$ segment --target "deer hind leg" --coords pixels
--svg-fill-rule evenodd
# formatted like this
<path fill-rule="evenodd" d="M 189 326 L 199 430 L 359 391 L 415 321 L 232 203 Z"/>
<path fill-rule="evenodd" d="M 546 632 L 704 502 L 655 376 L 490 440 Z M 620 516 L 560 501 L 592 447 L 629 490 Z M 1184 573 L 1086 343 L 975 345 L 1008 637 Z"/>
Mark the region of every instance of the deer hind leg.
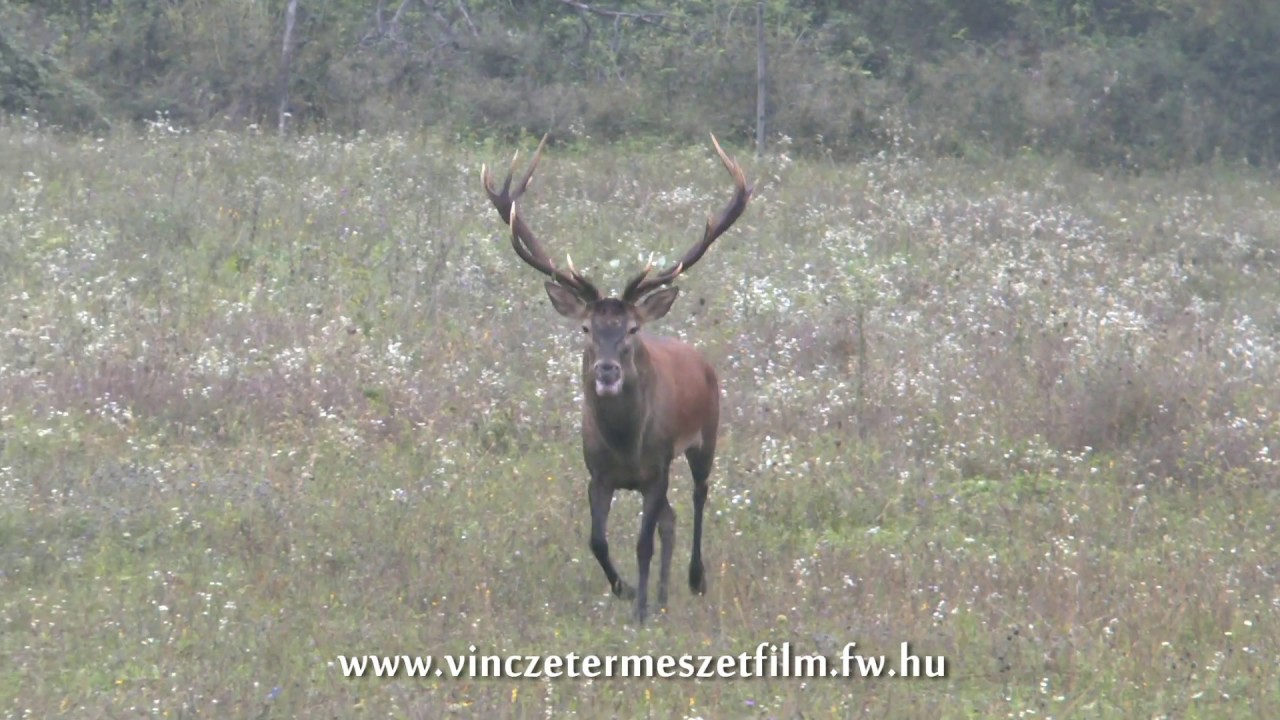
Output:
<path fill-rule="evenodd" d="M 702 595 L 706 593 L 707 586 L 701 552 L 702 535 L 704 511 L 709 491 L 708 480 L 713 466 L 714 456 L 714 436 L 711 441 L 698 448 L 691 448 L 685 453 L 692 472 L 694 483 L 693 497 L 694 511 L 692 538 L 692 548 L 688 580 L 691 591 L 695 594 Z"/>
<path fill-rule="evenodd" d="M 675 511 L 664 496 L 664 504 L 658 519 L 657 531 L 661 545 L 660 576 L 659 574 L 657 599 L 660 608 L 666 608 L 668 599 L 668 592 L 671 564 L 674 548 L 674 540 L 676 517 Z"/>
<path fill-rule="evenodd" d="M 615 596 L 629 600 L 635 597 L 635 591 L 622 580 L 611 561 L 607 539 L 607 525 L 614 491 L 593 477 L 588 486 L 591 520 L 590 547 L 605 575 Z"/>

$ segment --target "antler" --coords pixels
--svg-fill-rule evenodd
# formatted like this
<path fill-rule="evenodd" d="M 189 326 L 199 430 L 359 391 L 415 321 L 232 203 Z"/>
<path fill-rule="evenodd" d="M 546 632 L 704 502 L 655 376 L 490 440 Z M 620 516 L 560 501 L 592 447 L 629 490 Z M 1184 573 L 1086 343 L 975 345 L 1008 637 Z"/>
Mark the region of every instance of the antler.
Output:
<path fill-rule="evenodd" d="M 558 270 L 516 209 L 515 203 L 524 193 L 538 164 L 542 150 L 549 136 L 545 134 L 536 150 L 529 168 L 520 181 L 512 189 L 512 180 L 519 154 L 515 154 L 500 191 L 495 189 L 492 177 L 486 165 L 482 165 L 482 181 L 485 191 L 504 222 L 510 225 L 512 246 L 519 257 L 532 267 L 554 279 L 557 283 L 572 290 L 581 298 L 588 301 L 600 300 L 600 294 L 596 287 L 574 269 L 570 259 L 568 272 Z"/>
<path fill-rule="evenodd" d="M 622 298 L 626 302 L 635 302 L 652 290 L 671 283 L 683 272 L 697 263 L 713 242 L 733 225 L 744 210 L 752 195 L 753 187 L 746 184 L 745 175 L 740 166 L 725 153 L 713 134 L 710 134 L 713 144 L 723 164 L 732 177 L 735 188 L 734 194 L 730 201 L 714 218 L 708 217 L 706 228 L 701 241 L 691 247 L 677 263 L 655 276 L 649 277 L 652 266 L 652 261 L 637 275 L 627 283 Z"/>

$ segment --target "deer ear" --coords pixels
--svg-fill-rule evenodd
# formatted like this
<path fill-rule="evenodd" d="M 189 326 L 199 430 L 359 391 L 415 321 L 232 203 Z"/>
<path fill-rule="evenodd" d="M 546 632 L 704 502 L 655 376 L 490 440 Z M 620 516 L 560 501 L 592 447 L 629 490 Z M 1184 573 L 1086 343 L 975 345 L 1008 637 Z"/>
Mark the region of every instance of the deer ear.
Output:
<path fill-rule="evenodd" d="M 576 320 L 586 319 L 590 314 L 590 305 L 570 289 L 560 285 L 553 281 L 545 281 L 545 288 L 555 309 L 563 316 Z"/>
<path fill-rule="evenodd" d="M 669 286 L 648 294 L 635 305 L 640 323 L 645 323 L 660 319 L 668 313 L 679 292 L 678 287 Z"/>

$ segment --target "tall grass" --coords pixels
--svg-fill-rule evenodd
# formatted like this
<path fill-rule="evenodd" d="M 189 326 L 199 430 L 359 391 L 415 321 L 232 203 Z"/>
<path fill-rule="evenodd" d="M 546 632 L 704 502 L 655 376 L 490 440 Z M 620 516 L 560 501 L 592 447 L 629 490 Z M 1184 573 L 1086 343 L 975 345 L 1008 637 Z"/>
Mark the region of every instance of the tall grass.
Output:
<path fill-rule="evenodd" d="M 629 626 L 629 605 L 613 600 L 588 548 L 585 479 L 578 442 L 578 335 L 549 309 L 538 276 L 518 261 L 479 186 L 479 163 L 503 163 L 514 148 L 415 136 L 277 138 L 182 131 L 157 121 L 144 136 L 69 137 L 17 122 L 0 127 L 0 505 L 0 712 L 6 717 L 560 716 L 667 717 L 1266 717 L 1280 713 L 1275 469 L 1280 195 L 1265 178 L 1225 168 L 1143 177 L 1099 175 L 1037 157 L 993 165 L 921 161 L 894 152 L 856 166 L 738 154 L 759 192 L 744 217 L 688 278 L 664 330 L 694 340 L 716 364 L 725 386 L 724 427 L 707 528 L 708 596 L 675 592 L 668 612 L 641 631 Z M 571 252 L 591 276 L 614 288 L 650 254 L 673 260 L 730 190 L 709 146 L 659 152 L 601 147 L 575 153 L 551 147 L 523 211 L 556 256 Z M 946 680 L 352 680 L 335 668 L 338 654 L 529 653 L 748 653 L 762 640 L 832 654 L 851 641 L 867 652 L 895 653 L 899 643 L 948 659 Z M 639 500 L 620 495 L 611 537 L 629 579 Z M 689 487 L 682 461 L 672 478 L 678 542 L 688 543 Z"/>

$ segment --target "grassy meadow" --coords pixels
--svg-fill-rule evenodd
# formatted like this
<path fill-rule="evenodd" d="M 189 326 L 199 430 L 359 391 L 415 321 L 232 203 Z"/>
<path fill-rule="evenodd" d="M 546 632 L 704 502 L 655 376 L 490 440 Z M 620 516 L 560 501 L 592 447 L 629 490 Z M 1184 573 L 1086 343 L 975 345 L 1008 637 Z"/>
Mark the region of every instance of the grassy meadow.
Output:
<path fill-rule="evenodd" d="M 739 718 L 1179 718 L 1280 717 L 1280 484 L 1280 194 L 1272 176 L 1223 165 L 1163 174 L 1101 175 L 1035 156 L 994 164 L 918 159 L 904 146 L 857 164 L 752 154 L 724 137 L 758 192 L 742 219 L 679 284 L 683 294 L 656 330 L 694 340 L 718 368 L 725 394 L 704 546 L 710 590 L 694 598 L 684 585 L 692 511 L 685 460 L 673 466 L 671 499 L 678 515 L 671 606 L 638 630 L 628 603 L 613 598 L 587 544 L 589 521 L 578 429 L 580 331 L 550 308 L 539 275 L 518 260 L 480 187 L 479 167 L 534 148 L 430 136 L 304 137 L 185 132 L 157 121 L 146 133 L 78 138 L 12 120 L 0 133 L 0 717 Z M 547 247 L 614 292 L 651 254 L 662 264 L 684 250 L 732 188 L 709 143 L 694 147 L 550 146 L 522 210 Z M 892 656 L 905 640 L 916 653 L 946 657 L 946 679 L 544 680 L 343 677 L 338 655 L 480 653 L 742 654 L 764 641 L 834 656 L 845 643 Z M 618 495 L 609 534 L 619 571 L 634 582 L 639 496 Z"/>

